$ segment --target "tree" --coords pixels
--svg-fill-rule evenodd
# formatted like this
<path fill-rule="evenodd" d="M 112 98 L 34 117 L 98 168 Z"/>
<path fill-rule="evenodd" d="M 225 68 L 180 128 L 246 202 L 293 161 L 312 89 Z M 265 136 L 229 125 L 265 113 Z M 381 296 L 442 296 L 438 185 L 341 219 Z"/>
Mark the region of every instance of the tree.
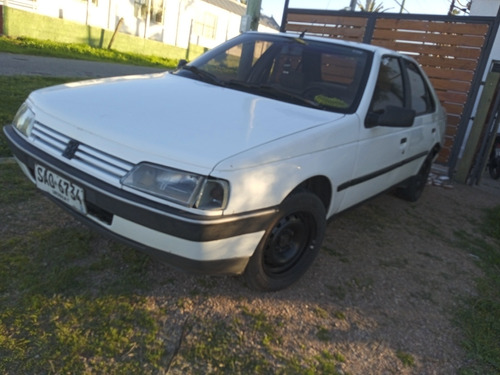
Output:
<path fill-rule="evenodd" d="M 248 0 L 247 3 L 246 16 L 249 17 L 250 21 L 250 30 L 258 31 L 258 28 L 260 20 L 260 12 L 262 0 Z"/>
<path fill-rule="evenodd" d="M 382 3 L 378 4 L 376 4 L 375 0 L 365 0 L 365 4 L 364 5 L 360 2 L 357 3 L 359 8 L 362 10 L 360 11 L 369 12 L 383 12 L 387 10 L 389 10 L 384 8 Z"/>

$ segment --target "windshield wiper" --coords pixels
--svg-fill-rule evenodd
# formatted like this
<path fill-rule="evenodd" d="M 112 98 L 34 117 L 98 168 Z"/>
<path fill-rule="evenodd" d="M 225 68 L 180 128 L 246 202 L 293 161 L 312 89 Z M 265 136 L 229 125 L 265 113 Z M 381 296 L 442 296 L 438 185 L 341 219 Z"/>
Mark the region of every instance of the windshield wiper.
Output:
<path fill-rule="evenodd" d="M 193 73 L 199 78 L 203 81 L 221 86 L 225 86 L 224 82 L 218 78 L 214 75 L 204 70 L 202 70 L 194 66 L 190 65 L 184 65 L 181 70 L 187 70 Z"/>

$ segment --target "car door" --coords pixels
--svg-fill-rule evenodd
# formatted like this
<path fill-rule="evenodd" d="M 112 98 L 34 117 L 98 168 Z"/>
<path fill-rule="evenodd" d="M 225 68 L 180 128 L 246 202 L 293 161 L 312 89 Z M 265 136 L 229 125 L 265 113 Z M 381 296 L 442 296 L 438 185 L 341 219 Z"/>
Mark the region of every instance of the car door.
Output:
<path fill-rule="evenodd" d="M 429 84 L 425 78 L 424 74 L 415 62 L 407 59 L 402 59 L 402 65 L 407 85 L 408 106 L 415 111 L 415 118 L 412 125 L 408 130 L 408 138 L 406 154 L 408 159 L 409 156 L 414 160 L 409 160 L 400 167 L 399 176 L 415 175 L 424 161 L 436 140 L 437 134 L 438 114 L 436 109 L 437 105 L 430 88 Z"/>
<path fill-rule="evenodd" d="M 399 171 L 407 158 L 411 158 L 410 148 L 411 138 L 411 129 L 407 126 L 368 126 L 368 116 L 378 116 L 384 113 L 388 106 L 406 108 L 408 104 L 408 89 L 402 61 L 398 56 L 388 56 L 381 59 L 377 81 L 371 101 L 370 107 L 366 116 L 365 123 L 361 125 L 356 160 L 351 181 L 339 186 L 339 191 L 346 190 L 341 209 L 349 207 L 389 188 L 398 182 L 400 175 Z"/>

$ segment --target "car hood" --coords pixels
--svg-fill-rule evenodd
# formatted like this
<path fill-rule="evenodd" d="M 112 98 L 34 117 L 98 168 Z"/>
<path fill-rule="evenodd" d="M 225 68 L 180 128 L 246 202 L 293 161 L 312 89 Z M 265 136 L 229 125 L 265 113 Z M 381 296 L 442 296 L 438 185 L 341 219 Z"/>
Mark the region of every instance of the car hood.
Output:
<path fill-rule="evenodd" d="M 38 121 L 72 138 L 133 163 L 147 161 L 190 170 L 196 172 L 208 173 L 220 162 L 233 156 L 276 140 L 343 117 L 343 115 L 286 103 L 166 73 L 153 75 L 122 77 L 72 83 L 36 91 L 29 97 Z"/>

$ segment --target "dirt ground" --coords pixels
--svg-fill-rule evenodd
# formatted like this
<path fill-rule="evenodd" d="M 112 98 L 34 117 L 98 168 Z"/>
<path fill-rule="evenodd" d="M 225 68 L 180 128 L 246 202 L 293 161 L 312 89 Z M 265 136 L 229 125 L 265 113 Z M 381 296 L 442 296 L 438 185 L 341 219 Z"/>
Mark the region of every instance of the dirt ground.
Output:
<path fill-rule="evenodd" d="M 328 275 L 330 285 L 343 285 L 347 292 L 343 301 L 332 301 L 333 306 L 338 303 L 342 309 L 354 312 L 354 320 L 350 321 L 346 330 L 338 330 L 338 345 L 342 346 L 348 360 L 343 368 L 353 374 L 455 374 L 463 364 L 464 358 L 459 345 L 461 335 L 449 321 L 459 299 L 474 292 L 474 279 L 479 273 L 470 254 L 455 245 L 454 232 L 460 230 L 474 232 L 474 225 L 478 223 L 482 213 L 481 209 L 500 203 L 500 182 L 485 179 L 481 188 L 454 184 L 452 188 L 446 187 L 428 186 L 420 201 L 415 204 L 409 204 L 388 194 L 381 196 L 364 206 L 352 210 L 329 225 L 326 246 L 336 249 L 348 262 L 336 263 L 327 258 L 316 263 L 316 271 Z M 410 353 L 416 359 L 415 368 L 404 367 L 393 356 L 399 352 Z"/>
<path fill-rule="evenodd" d="M 482 209 L 500 204 L 500 182 L 485 177 L 481 186 L 473 187 L 464 185 L 440 186 L 428 185 L 420 201 L 414 204 L 403 201 L 390 194 L 384 194 L 365 204 L 340 215 L 329 223 L 323 249 L 310 270 L 297 284 L 281 292 L 263 294 L 250 291 L 244 286 L 242 281 L 234 278 L 217 278 L 214 285 L 204 290 L 205 298 L 192 300 L 187 312 L 216 321 L 228 321 L 240 311 L 242 304 L 253 310 L 263 312 L 271 321 L 286 322 L 278 327 L 282 352 L 293 353 L 299 358 L 310 357 L 322 352 L 341 353 L 346 359 L 335 368 L 338 374 L 456 374 L 465 363 L 464 354 L 460 346 L 461 332 L 450 321 L 461 298 L 474 294 L 474 278 L 481 274 L 474 262 L 474 257 L 456 244 L 455 231 L 464 231 L 474 233 L 482 214 Z M 200 338 L 195 328 L 188 332 L 184 332 L 176 350 Z M 193 278 L 181 273 L 175 276 L 185 290 L 192 288 Z M 165 287 L 157 292 L 166 295 L 177 294 L 179 286 L 177 282 L 175 288 Z M 173 358 L 173 369 L 182 367 L 183 358 Z M 406 355 L 415 362 L 411 365 L 403 361 Z M 163 272 L 159 267 L 153 272 Z M 182 373 L 172 370 L 168 373 Z"/>

